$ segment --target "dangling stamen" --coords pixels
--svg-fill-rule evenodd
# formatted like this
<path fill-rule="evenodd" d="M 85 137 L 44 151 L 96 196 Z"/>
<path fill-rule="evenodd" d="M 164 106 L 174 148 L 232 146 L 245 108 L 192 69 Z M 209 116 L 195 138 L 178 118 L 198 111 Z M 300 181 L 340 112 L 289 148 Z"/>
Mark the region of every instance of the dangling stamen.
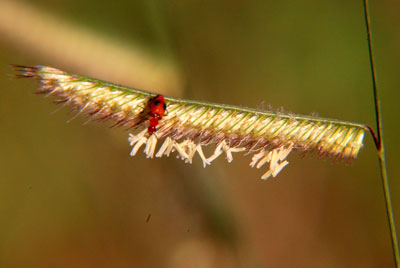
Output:
<path fill-rule="evenodd" d="M 153 158 L 154 154 L 158 139 L 157 138 L 154 133 L 148 138 L 148 140 L 146 144 L 145 151 L 144 151 L 148 159 L 149 158 Z"/>

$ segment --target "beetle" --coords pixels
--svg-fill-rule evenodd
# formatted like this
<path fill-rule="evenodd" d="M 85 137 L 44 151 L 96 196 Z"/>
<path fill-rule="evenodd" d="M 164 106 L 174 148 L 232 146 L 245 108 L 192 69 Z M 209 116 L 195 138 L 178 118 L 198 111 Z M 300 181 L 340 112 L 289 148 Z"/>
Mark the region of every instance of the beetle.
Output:
<path fill-rule="evenodd" d="M 165 100 L 163 95 L 158 95 L 149 100 L 148 106 L 149 110 L 150 110 L 148 114 L 150 116 L 149 123 L 148 131 L 149 135 L 153 134 L 156 130 L 156 128 L 160 119 L 164 116 L 167 111 L 166 109 L 166 105 Z"/>

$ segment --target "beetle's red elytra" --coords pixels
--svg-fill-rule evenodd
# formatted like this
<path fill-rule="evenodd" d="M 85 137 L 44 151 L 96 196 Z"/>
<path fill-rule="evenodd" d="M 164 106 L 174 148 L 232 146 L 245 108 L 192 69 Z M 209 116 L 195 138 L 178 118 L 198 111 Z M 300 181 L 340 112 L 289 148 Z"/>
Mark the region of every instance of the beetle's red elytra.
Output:
<path fill-rule="evenodd" d="M 166 106 L 164 97 L 161 95 L 157 95 L 156 97 L 152 98 L 149 102 L 148 106 L 150 110 L 149 113 L 150 118 L 149 123 L 148 131 L 149 135 L 153 134 L 156 130 L 156 128 L 160 119 L 162 119 L 162 118 L 166 112 Z"/>

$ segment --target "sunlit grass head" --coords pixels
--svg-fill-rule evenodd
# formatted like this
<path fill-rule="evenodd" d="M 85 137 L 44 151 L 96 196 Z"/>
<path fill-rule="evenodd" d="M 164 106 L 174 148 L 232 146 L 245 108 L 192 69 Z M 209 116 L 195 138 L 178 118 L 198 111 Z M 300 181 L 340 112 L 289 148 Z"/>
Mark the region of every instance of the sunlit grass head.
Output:
<path fill-rule="evenodd" d="M 129 136 L 129 142 L 132 147 L 131 156 L 135 155 L 142 147 L 148 158 L 168 156 L 174 153 L 187 163 L 192 163 L 195 155 L 199 155 L 204 167 L 223 154 L 230 163 L 233 159 L 233 153 L 252 155 L 250 166 L 259 168 L 270 165 L 261 178 L 266 179 L 271 176 L 275 177 L 288 163 L 287 158 L 291 151 L 299 151 L 309 153 L 316 153 L 322 156 L 336 160 L 342 160 L 351 161 L 355 159 L 363 145 L 364 134 L 367 129 L 364 125 L 310 116 L 303 116 L 218 104 L 178 99 L 165 97 L 166 110 L 164 114 L 157 119 L 155 131 L 149 131 L 149 126 L 151 119 L 151 112 L 149 106 L 155 94 L 135 89 L 120 86 L 75 74 L 71 74 L 51 67 L 39 66 L 31 67 L 15 66 L 20 72 L 18 76 L 35 78 L 39 80 L 39 93 L 48 94 L 56 98 L 56 102 L 69 104 L 76 113 L 85 113 L 96 119 L 113 121 L 113 126 L 124 127 L 132 132 Z M 214 147 L 214 151 L 210 156 L 205 155 L 202 148 L 209 145 Z M 161 147 L 157 145 L 162 140 Z"/>

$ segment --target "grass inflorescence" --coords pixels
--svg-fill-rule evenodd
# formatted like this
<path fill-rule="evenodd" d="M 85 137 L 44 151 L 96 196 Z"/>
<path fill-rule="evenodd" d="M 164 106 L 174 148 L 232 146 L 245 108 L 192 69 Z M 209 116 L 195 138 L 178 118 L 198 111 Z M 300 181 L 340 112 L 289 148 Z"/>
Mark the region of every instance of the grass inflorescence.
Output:
<path fill-rule="evenodd" d="M 41 83 L 37 92 L 54 96 L 56 103 L 69 104 L 73 110 L 78 113 L 85 113 L 94 119 L 107 120 L 113 120 L 113 126 L 120 126 L 132 131 L 129 136 L 129 141 L 132 148 L 131 155 L 135 155 L 142 146 L 148 158 L 167 156 L 174 152 L 183 160 L 188 163 L 192 163 L 193 158 L 197 153 L 205 167 L 222 154 L 230 163 L 233 159 L 233 153 L 241 152 L 252 155 L 250 166 L 260 168 L 269 163 L 268 171 L 262 175 L 262 179 L 266 179 L 271 176 L 275 177 L 284 166 L 288 165 L 287 157 L 291 151 L 298 151 L 317 154 L 336 160 L 342 160 L 351 161 L 355 159 L 363 145 L 364 133 L 369 130 L 365 125 L 311 116 L 303 116 L 218 104 L 165 97 L 167 112 L 160 120 L 157 126 L 157 130 L 151 135 L 147 130 L 149 124 L 148 107 L 149 103 L 156 94 L 140 90 L 129 88 L 44 66 L 37 66 L 31 67 L 14 65 L 18 72 L 17 76 L 37 79 Z M 201 148 L 208 145 L 215 145 L 214 152 L 207 157 Z M 161 146 L 157 147 L 159 140 L 163 140 Z"/>

